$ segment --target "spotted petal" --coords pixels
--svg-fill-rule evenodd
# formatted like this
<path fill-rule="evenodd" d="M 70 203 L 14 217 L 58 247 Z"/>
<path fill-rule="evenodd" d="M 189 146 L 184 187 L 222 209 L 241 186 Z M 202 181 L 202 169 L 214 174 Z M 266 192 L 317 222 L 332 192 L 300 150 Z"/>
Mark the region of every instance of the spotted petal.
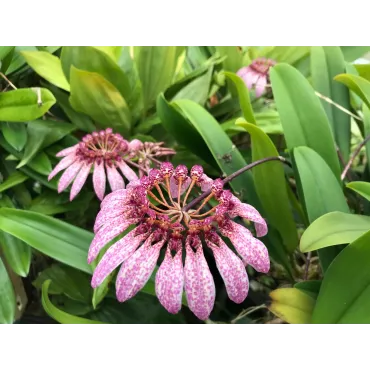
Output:
<path fill-rule="evenodd" d="M 73 153 L 75 154 L 75 153 L 79 146 L 79 144 L 76 144 L 76 145 L 66 148 L 56 154 L 56 157 L 64 157 L 69 155 Z"/>
<path fill-rule="evenodd" d="M 117 164 L 120 169 L 125 177 L 130 181 L 138 180 L 138 177 L 134 171 L 123 161 L 118 161 Z"/>
<path fill-rule="evenodd" d="M 102 162 L 99 164 L 95 163 L 94 165 L 93 180 L 93 184 L 95 192 L 100 200 L 103 200 L 105 191 L 106 183 L 106 176 L 104 168 L 104 163 Z"/>
<path fill-rule="evenodd" d="M 72 201 L 77 195 L 81 190 L 86 181 L 91 169 L 92 163 L 84 163 L 82 167 L 76 177 L 73 183 L 70 194 L 70 201 Z"/>
<path fill-rule="evenodd" d="M 185 283 L 185 291 L 189 309 L 201 320 L 206 320 L 209 316 L 213 308 L 215 299 L 215 286 L 213 278 L 203 253 L 203 249 L 199 237 L 194 237 L 194 242 L 193 246 L 196 250 L 194 253 L 192 246 L 190 245 L 192 236 L 188 236 L 186 242 L 186 255 L 184 271 Z"/>
<path fill-rule="evenodd" d="M 116 292 L 117 298 L 121 303 L 131 298 L 135 295 L 142 289 L 149 279 L 156 265 L 159 255 L 161 249 L 166 240 L 162 240 L 151 246 L 152 239 L 150 236 L 142 247 L 137 250 L 129 259 L 124 262 L 117 276 L 116 285 Z"/>
<path fill-rule="evenodd" d="M 169 242 L 164 259 L 156 274 L 155 284 L 156 294 L 160 302 L 168 312 L 175 314 L 180 311 L 182 303 L 182 297 L 184 281 L 184 270 L 182 262 L 182 254 L 181 241 L 175 256 L 171 255 L 172 246 L 175 242 L 172 238 Z"/>
<path fill-rule="evenodd" d="M 58 184 L 58 193 L 60 193 L 63 191 L 69 186 L 76 176 L 83 164 L 83 162 L 79 161 L 75 161 L 71 166 L 67 168 L 61 177 Z"/>
<path fill-rule="evenodd" d="M 255 84 L 255 94 L 257 98 L 261 96 L 263 93 L 267 84 L 267 79 L 265 75 L 261 75 L 258 79 Z"/>
<path fill-rule="evenodd" d="M 170 179 L 170 189 L 172 198 L 178 198 L 178 188 L 179 188 L 177 180 L 172 176 Z M 188 188 L 191 182 L 190 176 L 189 178 L 188 175 L 182 183 L 180 190 L 180 195 L 182 195 Z"/>
<path fill-rule="evenodd" d="M 49 175 L 48 178 L 49 181 L 57 174 L 68 167 L 77 160 L 77 158 L 74 153 L 71 154 L 62 159 L 52 171 Z"/>
<path fill-rule="evenodd" d="M 126 186 L 122 177 L 114 166 L 106 166 L 107 173 L 108 179 L 111 189 L 113 192 L 117 190 L 122 189 Z"/>
<path fill-rule="evenodd" d="M 133 193 L 125 189 L 120 189 L 108 194 L 103 200 L 100 206 L 101 208 L 102 209 L 106 207 L 110 207 L 110 203 L 118 201 L 120 201 L 124 204 L 129 201 L 130 196 Z"/>

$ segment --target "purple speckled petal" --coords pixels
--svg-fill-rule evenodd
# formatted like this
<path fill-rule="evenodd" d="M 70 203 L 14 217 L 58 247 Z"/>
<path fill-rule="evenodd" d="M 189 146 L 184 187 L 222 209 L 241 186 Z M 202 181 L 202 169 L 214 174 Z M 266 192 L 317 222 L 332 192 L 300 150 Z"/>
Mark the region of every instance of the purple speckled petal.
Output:
<path fill-rule="evenodd" d="M 195 253 L 190 245 L 190 238 L 188 235 L 186 242 L 186 255 L 184 271 L 185 283 L 185 291 L 189 309 L 201 320 L 206 320 L 209 316 L 213 308 L 215 299 L 215 284 L 207 263 L 204 256 L 201 242 L 199 238 L 195 237 L 195 246 L 196 250 Z"/>
<path fill-rule="evenodd" d="M 60 193 L 63 191 L 69 186 L 76 176 L 83 164 L 83 162 L 79 161 L 75 161 L 71 166 L 67 168 L 61 177 L 58 184 L 58 193 Z"/>
<path fill-rule="evenodd" d="M 247 228 L 230 220 L 228 226 L 224 227 L 220 227 L 221 233 L 229 238 L 240 256 L 242 257 L 245 264 L 249 264 L 257 271 L 265 273 L 269 272 L 270 266 L 270 262 L 267 248 L 261 241 L 253 237 L 253 236 Z"/>
<path fill-rule="evenodd" d="M 118 161 L 117 164 L 120 169 L 125 177 L 130 181 L 138 180 L 138 177 L 134 171 L 122 160 L 123 161 Z"/>
<path fill-rule="evenodd" d="M 267 82 L 266 76 L 261 75 L 257 81 L 256 82 L 255 93 L 257 98 L 261 96 L 263 93 L 265 89 Z"/>
<path fill-rule="evenodd" d="M 57 174 L 68 167 L 77 160 L 77 158 L 74 153 L 72 153 L 61 160 L 52 171 L 49 175 L 48 178 L 49 181 Z"/>
<path fill-rule="evenodd" d="M 129 199 L 130 195 L 131 197 L 131 192 L 125 189 L 120 189 L 108 194 L 103 200 L 101 204 L 101 208 L 103 209 L 104 207 L 109 206 L 109 203 L 117 201 L 121 201 L 125 204 Z"/>
<path fill-rule="evenodd" d="M 94 227 L 94 233 L 97 233 L 100 228 L 107 223 L 108 223 L 113 219 L 121 215 L 122 215 L 125 210 L 125 209 L 124 205 L 123 207 L 117 208 L 108 209 L 107 207 L 103 209 L 100 210 L 95 220 Z"/>
<path fill-rule="evenodd" d="M 91 286 L 94 288 L 98 287 L 113 270 L 119 265 L 131 256 L 143 241 L 148 237 L 148 233 L 136 235 L 137 229 L 135 229 L 130 232 L 124 237 L 111 246 L 108 250 L 104 255 L 95 269 L 94 272 L 91 283 Z"/>
<path fill-rule="evenodd" d="M 115 167 L 106 166 L 107 175 L 108 179 L 112 192 L 117 191 L 115 190 L 123 189 L 125 186 L 124 180 Z"/>
<path fill-rule="evenodd" d="M 79 146 L 79 144 L 76 144 L 76 145 L 66 148 L 56 154 L 56 157 L 64 157 L 70 155 L 71 153 L 75 153 Z"/>
<path fill-rule="evenodd" d="M 125 230 L 132 224 L 138 222 L 138 219 L 127 219 L 126 215 L 122 215 L 112 219 L 109 223 L 108 223 L 101 227 L 94 237 L 90 246 L 88 254 L 88 263 L 90 263 L 95 259 L 102 248 L 109 242 Z"/>
<path fill-rule="evenodd" d="M 174 199 L 178 197 L 178 183 L 174 177 L 175 176 L 171 176 L 170 181 L 170 189 L 172 198 L 174 198 Z M 181 195 L 187 190 L 191 182 L 191 179 L 188 175 L 181 185 L 180 194 Z"/>
<path fill-rule="evenodd" d="M 242 303 L 248 295 L 249 285 L 248 276 L 244 265 L 242 261 L 224 242 L 221 238 L 216 235 L 217 240 L 217 244 L 216 244 L 206 238 L 206 243 L 213 252 L 217 267 L 224 282 L 229 298 L 236 303 Z"/>
<path fill-rule="evenodd" d="M 102 162 L 99 164 L 95 163 L 94 165 L 93 180 L 93 184 L 95 192 L 100 200 L 103 200 L 105 191 L 106 183 L 106 176 L 104 168 L 104 163 Z"/>
<path fill-rule="evenodd" d="M 117 276 L 116 283 L 116 293 L 118 301 L 123 302 L 131 298 L 139 292 L 145 285 L 149 279 L 156 265 L 160 251 L 166 240 L 162 240 L 151 246 L 152 239 L 150 236 L 142 247 L 137 250 L 129 259 L 124 262 Z"/>
<path fill-rule="evenodd" d="M 140 179 L 136 179 L 138 180 L 133 180 L 128 183 L 126 189 L 130 189 L 135 187 L 141 185 L 141 183 Z"/>
<path fill-rule="evenodd" d="M 92 163 L 84 163 L 82 167 L 76 177 L 73 183 L 70 194 L 70 201 L 72 201 L 77 195 L 81 190 L 86 181 L 91 169 Z"/>
<path fill-rule="evenodd" d="M 170 245 L 174 242 L 171 238 L 169 242 L 164 259 L 156 274 L 155 285 L 156 294 L 160 302 L 168 312 L 175 314 L 180 311 L 182 303 L 182 297 L 184 282 L 184 270 L 182 262 L 182 252 L 181 243 L 174 257 L 172 257 L 171 252 L 172 246 Z"/>
<path fill-rule="evenodd" d="M 200 185 L 201 183 L 201 190 L 204 192 L 210 190 L 212 186 L 212 184 L 214 180 L 207 176 L 208 175 L 203 174 L 201 178 Z"/>
<path fill-rule="evenodd" d="M 236 197 L 233 194 L 230 201 L 234 204 L 232 209 L 228 212 L 231 217 L 235 217 L 238 216 L 249 220 L 255 223 L 256 232 L 258 237 L 261 237 L 267 234 L 268 229 L 265 221 L 257 210 L 252 206 L 242 202 Z"/>

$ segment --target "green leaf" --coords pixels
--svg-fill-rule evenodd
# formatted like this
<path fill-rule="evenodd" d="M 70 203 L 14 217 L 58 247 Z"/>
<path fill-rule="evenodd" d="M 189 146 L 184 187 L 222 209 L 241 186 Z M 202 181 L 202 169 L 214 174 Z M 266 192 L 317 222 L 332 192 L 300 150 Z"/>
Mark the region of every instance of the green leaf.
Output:
<path fill-rule="evenodd" d="M 136 63 L 142 86 L 144 107 L 144 110 L 147 111 L 155 101 L 159 93 L 165 90 L 170 84 L 175 72 L 177 59 L 176 46 L 144 46 L 135 48 L 134 59 Z"/>
<path fill-rule="evenodd" d="M 363 101 L 370 109 L 370 82 L 363 78 L 362 77 L 349 74 L 340 74 L 335 77 L 335 80 L 340 82 L 347 86 L 350 90 L 354 91 Z"/>
<path fill-rule="evenodd" d="M 294 287 L 298 289 L 311 296 L 312 298 L 317 299 L 317 297 L 319 293 L 322 282 L 321 280 L 313 280 L 309 281 L 303 281 L 295 284 Z"/>
<path fill-rule="evenodd" d="M 45 281 L 42 287 L 42 294 L 41 303 L 47 314 L 57 321 L 62 324 L 104 324 L 103 322 L 91 320 L 79 317 L 66 313 L 59 309 L 54 305 L 52 303 L 49 298 L 48 291 L 51 281 L 49 280 Z"/>
<path fill-rule="evenodd" d="M 271 58 L 279 62 L 283 62 L 289 64 L 295 64 L 309 55 L 310 51 L 310 47 L 306 46 L 275 46 L 269 49 L 265 49 L 267 51 L 260 54 L 268 58 Z"/>
<path fill-rule="evenodd" d="M 332 134 L 329 123 L 319 99 L 306 79 L 293 67 L 286 64 L 280 64 L 270 69 L 270 74 L 273 92 L 283 128 L 284 134 L 288 149 L 292 149 L 299 146 L 306 146 L 316 151 L 327 163 L 339 181 L 340 175 L 340 168 Z"/>
<path fill-rule="evenodd" d="M 237 90 L 241 109 L 242 109 L 243 115 L 247 122 L 251 123 L 256 124 L 256 120 L 254 115 L 253 110 L 250 99 L 249 92 L 244 82 L 240 77 L 233 73 L 227 72 L 225 72 L 225 76 L 233 82 Z"/>
<path fill-rule="evenodd" d="M 94 46 L 94 48 L 100 50 L 104 52 L 108 55 L 115 61 L 117 61 L 119 58 L 122 52 L 123 47 L 121 46 Z"/>
<path fill-rule="evenodd" d="M 349 209 L 341 187 L 333 173 L 330 169 L 325 161 L 312 149 L 305 147 L 298 147 L 293 149 L 293 160 L 294 171 L 299 182 L 298 190 L 299 198 L 304 205 L 307 217 L 310 223 L 314 222 L 319 217 L 327 213 L 337 211 L 349 213 Z M 339 252 L 338 248 L 330 248 L 319 252 L 320 261 L 324 272 L 331 262 Z"/>
<path fill-rule="evenodd" d="M 272 304 L 268 307 L 270 311 L 283 320 L 291 324 L 310 324 L 313 310 L 315 305 L 315 300 L 308 294 L 296 288 L 281 288 L 273 291 L 269 294 L 272 300 Z"/>
<path fill-rule="evenodd" d="M 224 69 L 227 71 L 235 73 L 243 66 L 243 55 L 241 51 L 235 46 L 216 46 L 216 49 L 218 53 L 222 56 L 226 56 L 226 58 L 223 63 Z"/>
<path fill-rule="evenodd" d="M 88 249 L 94 234 L 64 222 L 35 212 L 5 208 L 0 208 L 0 229 L 22 240 L 37 250 L 65 264 L 73 267 L 77 269 L 91 274 L 91 268 L 87 263 L 87 255 Z"/>
<path fill-rule="evenodd" d="M 334 323 L 351 324 L 361 324 L 370 323 L 370 271 L 369 267 L 370 261 L 370 232 L 368 232 L 357 239 L 343 250 L 337 257 L 326 271 L 313 313 L 312 322 L 330 324 Z"/>
<path fill-rule="evenodd" d="M 1 296 L 0 303 L 0 324 L 12 324 L 14 320 L 16 307 L 16 303 L 15 296 L 13 288 L 12 283 L 9 277 L 3 262 L 0 257 L 0 298 Z"/>
<path fill-rule="evenodd" d="M 370 183 L 361 181 L 354 181 L 356 182 L 351 182 L 346 185 L 349 188 L 353 190 L 365 198 L 370 201 Z"/>
<path fill-rule="evenodd" d="M 30 168 L 43 175 L 48 176 L 52 170 L 52 166 L 49 158 L 44 152 L 40 152 L 30 160 L 28 164 Z"/>
<path fill-rule="evenodd" d="M 300 243 L 300 250 L 305 253 L 311 251 L 317 250 L 329 246 L 345 244 L 351 243 L 365 233 L 370 229 L 370 217 L 340 212 L 330 212 L 318 218 L 306 229 L 301 238 Z"/>
<path fill-rule="evenodd" d="M 0 46 L 0 63 L 14 48 L 14 46 Z"/>
<path fill-rule="evenodd" d="M 71 66 L 71 91 L 70 102 L 73 108 L 78 111 L 88 115 L 101 124 L 103 128 L 109 127 L 124 134 L 128 134 L 131 126 L 131 115 L 126 102 L 117 89 L 108 81 L 98 74 L 79 70 Z"/>
<path fill-rule="evenodd" d="M 311 69 L 312 81 L 314 89 L 323 95 L 327 97 L 344 108 L 350 110 L 349 92 L 346 87 L 334 80 L 335 76 L 346 71 L 345 62 L 340 47 L 334 46 L 323 47 L 319 46 L 314 46 L 311 51 Z M 348 162 L 350 151 L 350 134 L 351 116 L 326 101 L 321 99 L 322 104 L 325 110 L 331 126 L 337 144 L 345 161 Z"/>
<path fill-rule="evenodd" d="M 368 64 L 358 64 L 354 66 L 360 76 L 366 79 L 366 80 L 370 81 L 370 65 Z"/>
<path fill-rule="evenodd" d="M 15 47 L 13 47 L 9 53 L 3 59 L 0 63 L 0 71 L 5 74 L 7 71 L 9 67 L 12 62 L 15 51 Z"/>
<path fill-rule="evenodd" d="M 12 173 L 11 173 L 7 179 L 2 183 L 0 185 L 0 192 L 2 192 L 19 184 L 24 182 L 24 181 L 28 179 L 28 176 L 20 172 L 16 171 Z"/>
<path fill-rule="evenodd" d="M 348 62 L 352 62 L 361 57 L 370 50 L 370 46 L 341 46 L 341 49 L 345 59 Z"/>
<path fill-rule="evenodd" d="M 40 89 L 42 104 L 40 107 L 38 104 L 37 92 L 32 88 L 23 88 L 15 90 L 0 93 L 0 121 L 19 122 L 34 120 L 44 115 L 56 102 L 55 98 L 49 90 L 43 88 L 34 88 L 36 89 Z"/>
<path fill-rule="evenodd" d="M 370 109 L 366 104 L 362 104 L 361 107 L 363 115 L 363 121 L 364 137 L 367 137 L 369 134 L 370 136 Z M 367 141 L 365 145 L 366 154 L 366 158 L 370 158 L 370 141 Z M 368 159 L 367 161 L 367 165 L 369 170 L 370 170 L 370 162 Z"/>
<path fill-rule="evenodd" d="M 43 51 L 25 51 L 21 52 L 26 61 L 31 67 L 38 74 L 46 80 L 56 86 L 67 91 L 70 91 L 70 86 L 63 72 L 60 59 L 57 57 L 47 52 Z"/>
<path fill-rule="evenodd" d="M 252 171 L 256 190 L 268 220 L 279 232 L 286 247 L 288 253 L 292 253 L 296 248 L 298 244 L 298 237 L 296 227 L 290 207 L 289 197 L 287 191 L 283 163 L 276 161 L 271 161 L 256 167 Z M 270 138 L 259 128 L 256 125 L 248 123 L 242 119 L 236 121 L 236 125 L 243 127 L 251 135 L 252 147 L 252 160 L 253 162 L 264 158 L 278 156 L 279 154 Z"/>
<path fill-rule="evenodd" d="M 26 126 L 24 123 L 20 122 L 13 122 L 11 123 L 7 122 L 3 122 L 1 125 L 2 130 L 4 137 L 6 140 L 15 150 L 20 151 L 23 149 L 27 141 L 27 135 Z"/>

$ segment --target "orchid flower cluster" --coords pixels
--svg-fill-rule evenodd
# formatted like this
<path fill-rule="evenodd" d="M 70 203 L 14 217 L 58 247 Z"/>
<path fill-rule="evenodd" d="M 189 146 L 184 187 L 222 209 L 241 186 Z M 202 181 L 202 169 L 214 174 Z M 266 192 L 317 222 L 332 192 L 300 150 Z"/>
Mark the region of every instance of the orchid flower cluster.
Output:
<path fill-rule="evenodd" d="M 246 266 L 250 266 L 259 272 L 267 273 L 271 265 L 266 246 L 257 238 L 267 234 L 267 226 L 265 221 L 254 207 L 240 201 L 230 190 L 224 189 L 225 182 L 220 179 L 213 180 L 205 174 L 201 165 L 194 165 L 190 170 L 184 165 L 173 166 L 169 161 L 163 162 L 157 158 L 176 154 L 173 149 L 163 147 L 164 142 L 156 143 L 142 142 L 136 139 L 128 141 L 108 128 L 102 131 L 86 135 L 79 143 L 58 153 L 61 160 L 49 175 L 49 180 L 64 170 L 58 184 L 58 192 L 65 191 L 71 184 L 70 197 L 71 201 L 78 195 L 91 172 L 94 191 L 102 203 L 94 225 L 94 236 L 88 252 L 88 263 L 97 262 L 91 282 L 92 287 L 96 288 L 120 266 L 115 280 L 117 301 L 124 302 L 135 296 L 145 285 L 155 270 L 155 290 L 159 301 L 168 312 L 175 314 L 181 310 L 184 292 L 189 309 L 201 320 L 206 320 L 210 315 L 214 306 L 216 293 L 214 280 L 206 259 L 213 255 L 218 270 L 224 282 L 229 299 L 237 303 L 242 303 L 248 295 L 249 283 Z M 256 238 L 245 225 L 245 220 L 255 223 Z M 107 180 L 111 191 L 106 195 Z M 231 248 L 224 239 L 230 240 Z M 119 240 L 114 239 L 124 232 Z M 128 180 L 127 187 L 124 179 Z"/>

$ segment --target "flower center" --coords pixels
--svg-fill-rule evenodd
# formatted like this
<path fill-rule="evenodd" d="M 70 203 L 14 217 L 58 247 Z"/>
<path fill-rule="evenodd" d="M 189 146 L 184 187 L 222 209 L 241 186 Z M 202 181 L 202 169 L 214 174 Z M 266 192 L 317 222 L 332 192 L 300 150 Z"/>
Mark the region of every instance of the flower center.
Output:
<path fill-rule="evenodd" d="M 270 67 L 274 66 L 276 63 L 272 60 L 270 59 L 260 58 L 255 60 L 251 63 L 250 67 L 260 74 L 267 75 L 269 71 Z"/>

